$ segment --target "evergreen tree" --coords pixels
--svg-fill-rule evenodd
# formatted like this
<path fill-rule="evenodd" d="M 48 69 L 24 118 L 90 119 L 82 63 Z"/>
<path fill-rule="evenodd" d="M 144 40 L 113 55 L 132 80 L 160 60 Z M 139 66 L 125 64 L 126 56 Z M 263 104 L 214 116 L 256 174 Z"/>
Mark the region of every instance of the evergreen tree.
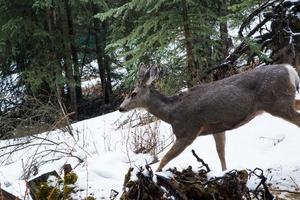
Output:
<path fill-rule="evenodd" d="M 106 49 L 109 51 L 117 51 L 119 55 L 124 57 L 130 70 L 132 64 L 140 62 L 154 62 L 152 61 L 162 62 L 166 65 L 172 68 L 179 68 L 182 72 L 178 74 L 177 71 L 168 70 L 173 74 L 170 76 L 181 76 L 186 77 L 182 80 L 189 86 L 191 86 L 198 82 L 207 69 L 219 62 L 222 58 L 221 47 L 221 40 L 219 30 L 215 27 L 220 24 L 218 18 L 220 9 L 218 4 L 207 1 L 190 1 L 182 0 L 168 1 L 164 0 L 156 1 L 152 0 L 148 1 L 141 1 L 133 0 L 122 3 L 123 4 L 98 15 L 100 19 L 105 20 L 109 19 L 113 20 L 113 31 L 111 37 L 111 42 Z M 226 1 L 224 7 L 227 6 Z"/>

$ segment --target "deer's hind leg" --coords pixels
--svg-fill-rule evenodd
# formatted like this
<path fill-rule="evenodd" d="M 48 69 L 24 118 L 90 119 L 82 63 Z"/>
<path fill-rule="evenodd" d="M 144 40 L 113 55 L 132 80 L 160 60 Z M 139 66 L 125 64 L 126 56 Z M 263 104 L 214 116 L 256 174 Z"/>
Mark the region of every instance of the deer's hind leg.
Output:
<path fill-rule="evenodd" d="M 227 169 L 225 155 L 225 149 L 226 139 L 225 132 L 220 132 L 222 133 L 213 134 L 216 145 L 217 152 L 221 163 L 222 169 L 222 171 L 225 171 Z"/>
<path fill-rule="evenodd" d="M 279 115 L 278 116 L 284 119 L 289 122 L 290 122 L 296 125 L 300 128 L 300 113 L 299 113 L 295 110 L 291 110 L 291 112 L 289 113 L 283 113 Z"/>
<path fill-rule="evenodd" d="M 287 98 L 288 99 L 282 99 L 280 100 L 276 103 L 275 104 L 272 109 L 266 110 L 268 112 L 273 115 L 281 118 L 300 127 L 300 113 L 298 113 L 296 109 L 300 109 L 300 101 L 298 100 L 291 100 Z"/>

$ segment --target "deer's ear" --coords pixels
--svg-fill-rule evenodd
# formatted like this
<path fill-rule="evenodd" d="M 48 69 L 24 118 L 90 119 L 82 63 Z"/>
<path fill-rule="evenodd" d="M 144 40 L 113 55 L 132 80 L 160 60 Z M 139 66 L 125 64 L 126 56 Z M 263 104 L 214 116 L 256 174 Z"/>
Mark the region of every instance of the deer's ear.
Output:
<path fill-rule="evenodd" d="M 147 74 L 149 70 L 147 66 L 143 63 L 141 63 L 139 67 L 138 74 L 138 78 L 141 82 L 141 80 L 145 79 L 146 75 Z"/>
<path fill-rule="evenodd" d="M 150 67 L 147 66 L 143 63 L 141 63 L 139 67 L 138 74 L 138 84 L 147 85 L 149 86 L 150 85 L 158 78 L 159 74 L 159 68 L 157 64 L 154 65 Z"/>
<path fill-rule="evenodd" d="M 156 63 L 155 65 L 150 68 L 149 73 L 149 77 L 147 81 L 146 80 L 146 85 L 150 85 L 155 81 L 158 79 L 159 75 L 159 69 Z"/>

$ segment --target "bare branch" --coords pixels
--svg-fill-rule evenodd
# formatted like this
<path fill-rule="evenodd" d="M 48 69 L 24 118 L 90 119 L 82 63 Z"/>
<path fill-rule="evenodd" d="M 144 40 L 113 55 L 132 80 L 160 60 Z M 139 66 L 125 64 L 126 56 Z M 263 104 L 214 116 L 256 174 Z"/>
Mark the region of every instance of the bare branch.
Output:
<path fill-rule="evenodd" d="M 203 159 L 202 159 L 196 154 L 194 150 L 192 150 L 192 153 L 197 160 L 197 161 L 201 163 L 203 167 L 204 166 L 206 169 L 206 173 L 209 173 L 211 171 L 208 165 L 208 164 L 205 163 Z"/>
<path fill-rule="evenodd" d="M 243 34 L 243 32 L 246 26 L 248 26 L 253 18 L 258 15 L 264 10 L 268 7 L 273 5 L 277 2 L 279 1 L 277 0 L 269 0 L 265 2 L 250 14 L 244 21 L 240 27 L 240 28 L 238 32 L 238 34 L 240 37 L 244 37 Z M 283 0 L 279 0 L 282 2 L 283 2 Z"/>

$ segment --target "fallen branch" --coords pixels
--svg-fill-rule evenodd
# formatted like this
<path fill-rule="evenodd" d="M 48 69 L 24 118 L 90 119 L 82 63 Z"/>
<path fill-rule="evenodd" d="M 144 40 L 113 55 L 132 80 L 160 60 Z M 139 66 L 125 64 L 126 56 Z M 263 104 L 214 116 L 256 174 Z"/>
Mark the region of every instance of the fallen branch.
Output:
<path fill-rule="evenodd" d="M 287 190 L 283 189 L 275 189 L 271 188 L 270 191 L 278 192 L 282 193 L 282 192 L 294 194 L 299 194 L 300 196 L 300 192 L 296 191 Z"/>
<path fill-rule="evenodd" d="M 263 170 L 259 168 L 255 168 L 254 170 L 247 170 L 250 171 L 249 176 L 254 175 L 260 179 L 260 183 L 257 186 L 253 192 L 253 193 L 257 199 L 260 192 L 261 194 L 262 192 L 262 196 L 267 200 L 273 200 L 274 198 L 274 197 L 270 192 L 266 183 L 267 178 L 264 176 L 263 171 Z M 263 186 L 263 190 L 259 189 L 261 185 Z M 257 174 L 256 171 L 259 171 L 260 173 L 261 174 Z"/>
<path fill-rule="evenodd" d="M 298 185 L 294 179 L 294 178 L 290 176 L 290 178 L 294 184 L 297 191 L 300 191 L 300 189 Z"/>
<path fill-rule="evenodd" d="M 209 173 L 211 171 L 208 165 L 209 164 L 207 164 L 202 160 L 204 159 L 202 159 L 196 154 L 194 150 L 192 150 L 192 153 L 198 162 L 200 162 L 202 165 L 203 166 L 206 168 L 205 173 Z"/>
<path fill-rule="evenodd" d="M 120 199 L 124 200 L 139 199 L 143 199 L 151 196 L 154 200 L 158 199 L 161 200 L 172 199 L 185 200 L 192 199 L 213 200 L 217 199 L 232 200 L 273 200 L 274 198 L 267 187 L 266 178 L 263 174 L 261 169 L 257 168 L 252 171 L 250 170 L 233 170 L 219 177 L 209 178 L 206 173 L 209 169 L 208 165 L 200 158 L 197 155 L 193 149 L 192 153 L 201 164 L 206 167 L 207 171 L 203 170 L 193 171 L 191 166 L 179 172 L 176 168 L 168 169 L 168 176 L 164 176 L 163 174 L 156 174 L 156 181 L 153 177 L 153 173 L 150 167 L 140 168 L 136 175 L 137 179 L 131 180 L 131 176 L 133 172 L 133 168 L 130 168 L 125 177 L 123 193 Z M 256 176 L 261 180 L 255 190 L 251 191 L 247 186 L 250 174 Z"/>

